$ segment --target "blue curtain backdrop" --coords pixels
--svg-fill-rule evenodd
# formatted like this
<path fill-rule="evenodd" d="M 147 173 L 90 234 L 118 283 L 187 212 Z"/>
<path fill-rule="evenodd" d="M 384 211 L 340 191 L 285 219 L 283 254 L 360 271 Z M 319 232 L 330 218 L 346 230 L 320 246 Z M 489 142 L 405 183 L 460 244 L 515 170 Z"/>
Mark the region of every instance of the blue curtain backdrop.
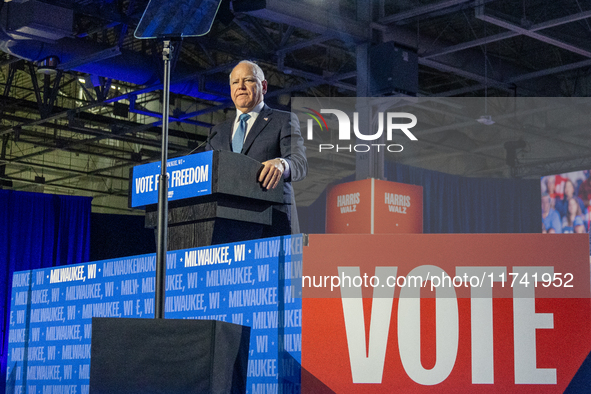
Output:
<path fill-rule="evenodd" d="M 1 322 L 0 363 L 1 368 L 0 385 L 0 392 L 5 392 L 9 313 L 11 296 L 12 276 L 15 271 L 28 270 L 83 262 L 88 261 L 90 246 L 90 229 L 91 197 L 78 197 L 0 190 L 0 294 Z"/>
<path fill-rule="evenodd" d="M 520 179 L 474 178 L 463 177 L 404 165 L 388 161 L 385 166 L 385 177 L 389 181 L 423 186 L 423 233 L 541 233 L 541 211 L 539 179 L 528 180 Z M 301 232 L 306 233 L 325 233 L 326 190 L 315 202 L 308 207 L 298 208 Z M 354 181 L 354 174 L 337 182 L 342 183 Z"/>

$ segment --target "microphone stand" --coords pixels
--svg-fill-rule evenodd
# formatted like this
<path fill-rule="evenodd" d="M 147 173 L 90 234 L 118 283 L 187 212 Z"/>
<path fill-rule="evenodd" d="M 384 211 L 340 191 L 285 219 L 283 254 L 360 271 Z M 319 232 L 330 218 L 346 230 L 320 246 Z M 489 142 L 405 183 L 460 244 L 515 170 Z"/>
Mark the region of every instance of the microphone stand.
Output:
<path fill-rule="evenodd" d="M 207 137 L 205 141 L 202 142 L 196 147 L 188 153 L 189 155 L 193 153 L 202 147 L 206 144 L 210 142 L 211 138 L 213 138 L 217 133 L 217 131 L 214 131 Z"/>
<path fill-rule="evenodd" d="M 161 171 L 159 182 L 158 207 L 157 236 L 156 270 L 155 285 L 155 319 L 164 319 L 166 276 L 167 239 L 168 235 L 168 177 L 167 173 L 168 147 L 169 94 L 170 90 L 171 59 L 173 56 L 174 47 L 171 43 L 171 39 L 165 39 L 163 50 L 164 71 L 163 86 L 163 101 L 162 134 Z"/>

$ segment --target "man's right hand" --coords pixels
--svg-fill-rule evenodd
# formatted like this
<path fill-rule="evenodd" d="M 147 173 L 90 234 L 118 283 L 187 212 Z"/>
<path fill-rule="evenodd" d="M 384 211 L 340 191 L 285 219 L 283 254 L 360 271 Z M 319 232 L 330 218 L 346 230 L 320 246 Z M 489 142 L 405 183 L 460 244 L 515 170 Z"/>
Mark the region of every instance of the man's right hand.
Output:
<path fill-rule="evenodd" d="M 278 159 L 274 159 L 263 162 L 263 167 L 259 175 L 258 181 L 261 183 L 264 188 L 269 189 L 274 189 L 278 185 L 281 178 L 285 169 L 283 163 Z"/>

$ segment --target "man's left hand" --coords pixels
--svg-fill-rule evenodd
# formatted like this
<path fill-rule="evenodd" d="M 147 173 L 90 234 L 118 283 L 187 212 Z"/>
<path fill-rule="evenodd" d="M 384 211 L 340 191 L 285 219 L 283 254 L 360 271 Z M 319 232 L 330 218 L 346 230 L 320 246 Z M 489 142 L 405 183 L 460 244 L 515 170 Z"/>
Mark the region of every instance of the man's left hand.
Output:
<path fill-rule="evenodd" d="M 274 159 L 263 162 L 263 167 L 260 173 L 258 180 L 264 188 L 269 189 L 274 189 L 278 184 L 282 176 L 285 169 L 283 164 L 281 160 L 277 159 Z"/>

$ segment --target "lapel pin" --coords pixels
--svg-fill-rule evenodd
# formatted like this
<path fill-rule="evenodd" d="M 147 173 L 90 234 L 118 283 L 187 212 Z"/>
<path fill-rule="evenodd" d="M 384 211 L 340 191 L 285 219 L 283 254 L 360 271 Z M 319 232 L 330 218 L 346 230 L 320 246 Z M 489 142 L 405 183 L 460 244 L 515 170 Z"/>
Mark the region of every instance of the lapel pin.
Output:
<path fill-rule="evenodd" d="M 264 118 L 265 121 L 268 121 L 268 118 Z"/>

